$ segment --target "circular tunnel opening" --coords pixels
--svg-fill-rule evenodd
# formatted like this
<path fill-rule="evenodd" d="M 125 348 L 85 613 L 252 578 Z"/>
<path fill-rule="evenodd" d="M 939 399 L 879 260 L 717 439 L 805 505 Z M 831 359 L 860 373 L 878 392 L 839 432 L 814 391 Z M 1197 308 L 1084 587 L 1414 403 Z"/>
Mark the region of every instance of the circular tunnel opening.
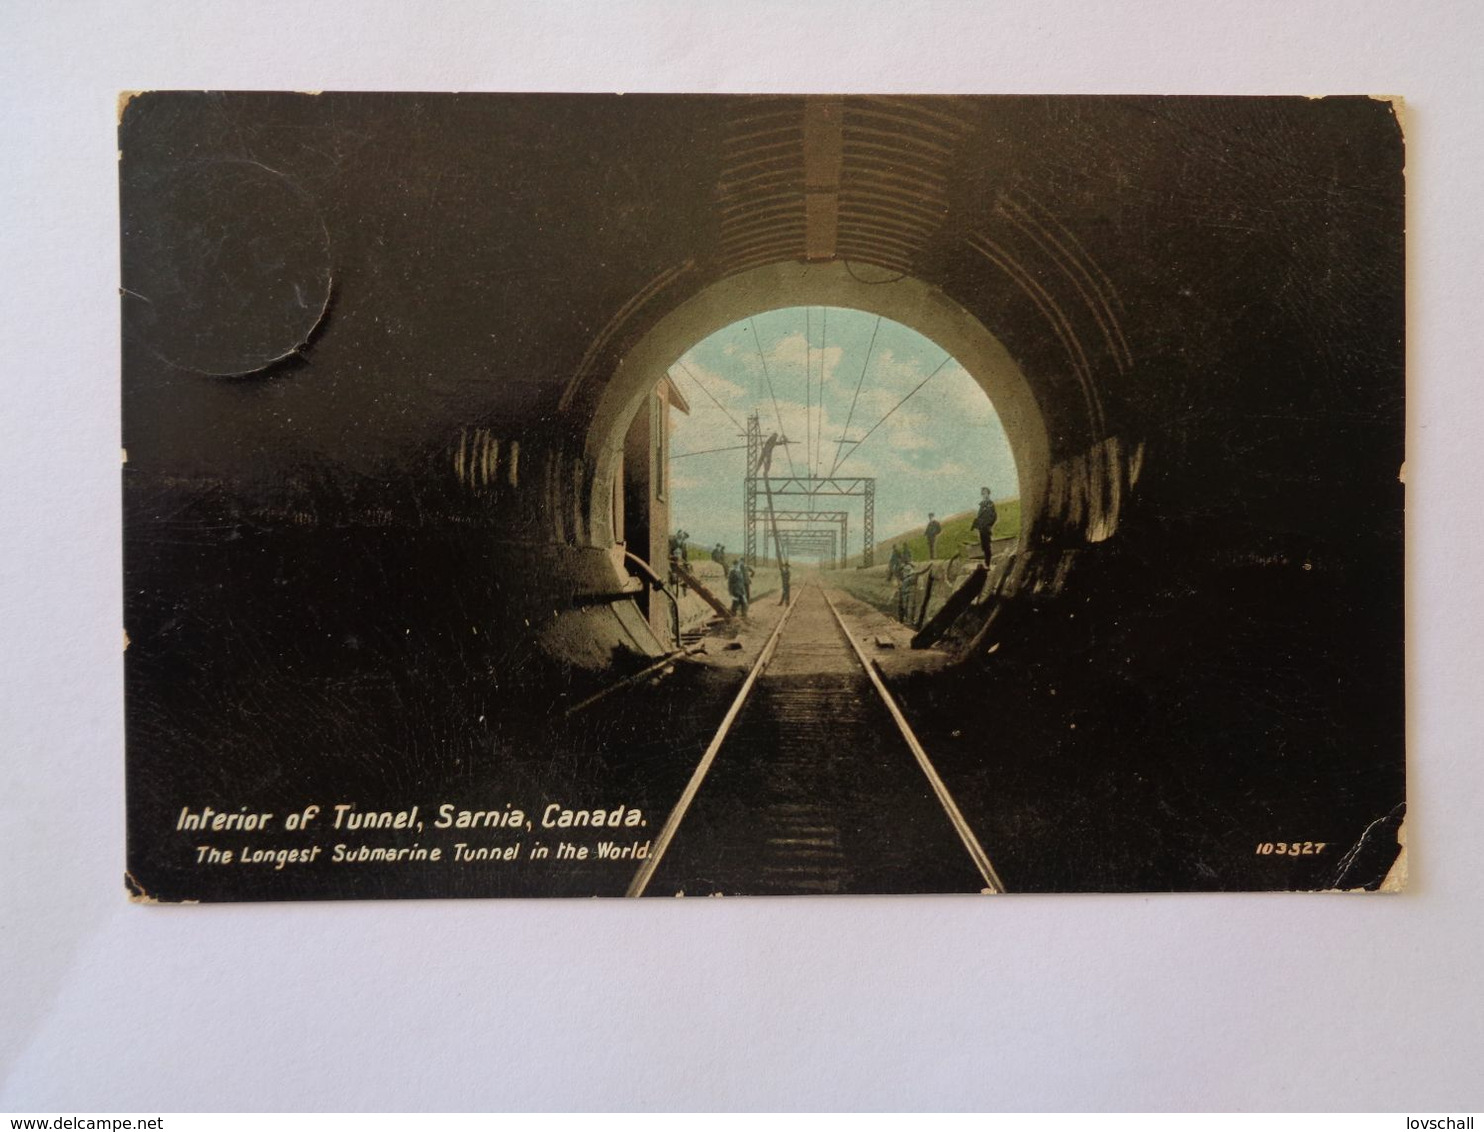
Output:
<path fill-rule="evenodd" d="M 588 534 L 594 549 L 605 548 L 621 586 L 648 572 L 674 589 L 681 603 L 648 588 L 638 599 L 662 649 L 707 615 L 694 598 L 693 579 L 729 608 L 739 604 L 728 574 L 739 558 L 746 563 L 753 600 L 781 589 L 780 562 L 789 564 L 794 587 L 814 574 L 914 628 L 927 619 L 984 556 L 976 523 L 984 487 L 995 507 L 993 563 L 1025 544 L 1047 497 L 1047 429 L 1021 369 L 983 324 L 933 286 L 899 274 L 875 279 L 859 266 L 793 264 L 763 267 L 712 284 L 659 319 L 630 347 L 598 394 L 588 434 Z M 681 560 L 693 578 L 676 575 L 671 556 Z"/>
<path fill-rule="evenodd" d="M 954 585 L 984 556 L 977 525 L 984 488 L 993 504 L 993 538 L 1000 557 L 1018 542 L 1020 531 L 1019 480 L 1009 438 L 985 391 L 950 353 L 917 331 L 880 314 L 833 306 L 776 308 L 713 331 L 675 360 L 629 429 L 624 456 L 624 542 L 647 548 L 683 560 L 685 571 L 732 606 L 782 593 L 782 567 L 789 567 L 791 587 L 817 580 L 843 590 L 905 624 L 919 625 L 943 606 Z M 684 631 L 705 623 L 712 610 L 674 569 Z M 739 558 L 747 569 L 747 590 L 735 595 L 732 573 Z M 655 437 L 653 464 L 647 459 L 648 436 Z"/>

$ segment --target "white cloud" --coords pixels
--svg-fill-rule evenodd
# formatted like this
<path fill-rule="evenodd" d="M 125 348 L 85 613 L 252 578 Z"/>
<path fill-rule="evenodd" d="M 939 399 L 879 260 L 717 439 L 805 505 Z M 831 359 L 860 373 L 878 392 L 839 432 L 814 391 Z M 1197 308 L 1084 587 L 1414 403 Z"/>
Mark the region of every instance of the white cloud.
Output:
<path fill-rule="evenodd" d="M 889 539 L 925 525 L 927 512 L 915 510 L 899 510 L 884 518 L 877 516 L 877 536 L 879 540 Z"/>
<path fill-rule="evenodd" d="M 702 363 L 691 354 L 680 359 L 670 371 L 670 377 L 693 407 L 697 399 L 713 405 L 711 398 L 706 396 L 706 392 L 728 408 L 745 406 L 752 399 L 747 387 Z"/>
<path fill-rule="evenodd" d="M 776 382 L 788 381 L 794 386 L 802 386 L 806 372 L 811 386 L 817 389 L 822 371 L 826 386 L 833 380 L 844 356 L 844 349 L 838 346 L 826 346 L 822 350 L 817 342 L 811 344 L 802 332 L 783 336 L 766 352 L 770 373 Z M 817 335 L 820 329 L 816 326 L 813 331 Z"/>

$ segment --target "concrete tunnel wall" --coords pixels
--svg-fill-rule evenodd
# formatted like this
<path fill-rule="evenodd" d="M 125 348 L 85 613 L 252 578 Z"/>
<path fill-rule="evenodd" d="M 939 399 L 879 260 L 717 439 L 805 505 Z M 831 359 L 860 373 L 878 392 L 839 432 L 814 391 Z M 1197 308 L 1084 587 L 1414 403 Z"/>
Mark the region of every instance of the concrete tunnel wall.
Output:
<path fill-rule="evenodd" d="M 124 492 L 131 710 L 139 720 L 177 718 L 175 681 L 212 683 L 208 701 L 245 675 L 287 695 L 308 679 L 352 713 L 367 688 L 401 680 L 515 682 L 544 663 L 593 670 L 660 646 L 621 600 L 604 504 L 616 437 L 657 365 L 754 303 L 833 302 L 888 314 L 938 340 L 984 382 L 1007 420 L 1035 522 L 1002 590 L 1004 642 L 1054 666 L 1093 656 L 1100 673 L 1142 648 L 1202 669 L 1191 618 L 1227 625 L 1252 649 L 1281 648 L 1296 616 L 1307 659 L 1355 651 L 1400 629 L 1402 324 L 1400 135 L 1390 105 L 1368 99 L 845 99 L 837 262 L 804 265 L 803 185 L 789 178 L 806 99 L 706 97 L 149 94 L 132 99 L 122 117 Z M 201 364 L 186 342 L 243 362 L 258 355 L 233 337 L 258 326 L 271 345 L 292 282 L 328 295 L 322 317 L 277 360 L 237 371 Z M 185 231 L 213 230 L 237 259 L 236 309 L 207 304 Z M 752 211 L 738 169 L 753 135 L 773 129 L 782 197 Z M 1389 661 L 1348 690 L 1382 705 L 1371 722 L 1383 736 L 1399 729 L 1400 671 Z M 1335 712 L 1334 697 L 1297 679 L 1304 711 Z M 1184 687 L 1175 668 L 1146 676 L 1152 687 Z M 214 741 L 252 743 L 255 723 Z"/>

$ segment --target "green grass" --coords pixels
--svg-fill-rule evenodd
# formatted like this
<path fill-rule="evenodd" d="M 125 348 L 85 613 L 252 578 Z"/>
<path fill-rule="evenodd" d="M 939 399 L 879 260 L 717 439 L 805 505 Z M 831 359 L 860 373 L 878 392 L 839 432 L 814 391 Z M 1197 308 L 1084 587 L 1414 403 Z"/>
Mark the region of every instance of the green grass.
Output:
<path fill-rule="evenodd" d="M 967 541 L 978 547 L 978 532 L 970 528 L 978 509 L 940 518 L 943 529 L 937 539 L 936 550 L 938 559 L 946 559 L 959 551 Z M 909 547 L 914 561 L 920 562 L 927 557 L 927 541 L 923 533 L 926 521 L 924 516 L 924 524 L 909 530 L 900 532 L 877 543 L 875 556 L 878 563 L 885 561 L 895 544 L 904 543 Z M 997 539 L 1018 537 L 1020 530 L 1020 500 L 996 501 L 997 519 L 992 536 Z M 858 555 L 853 561 L 860 561 Z"/>

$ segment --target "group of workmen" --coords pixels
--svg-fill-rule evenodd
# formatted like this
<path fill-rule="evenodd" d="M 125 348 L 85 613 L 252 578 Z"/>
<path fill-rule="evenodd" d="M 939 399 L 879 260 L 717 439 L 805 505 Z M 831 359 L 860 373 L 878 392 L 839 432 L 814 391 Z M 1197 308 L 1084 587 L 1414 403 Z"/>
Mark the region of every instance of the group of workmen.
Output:
<path fill-rule="evenodd" d="M 888 564 L 887 577 L 898 584 L 898 615 L 900 620 L 908 622 L 915 608 L 917 579 L 928 570 L 936 554 L 936 543 L 943 529 L 935 514 L 930 512 L 924 529 L 929 559 L 919 568 L 914 568 L 911 549 L 905 542 L 893 545 Z M 725 545 L 718 542 L 711 551 L 710 559 L 722 567 L 732 601 L 731 613 L 746 618 L 751 602 L 751 589 L 754 570 L 740 554 L 729 565 Z M 969 528 L 978 532 L 983 559 L 987 568 L 992 558 L 992 532 L 997 520 L 997 509 L 988 487 L 983 487 L 977 513 Z M 681 529 L 671 538 L 672 582 L 676 577 L 672 566 L 686 562 L 689 533 Z M 781 605 L 791 602 L 791 566 L 786 560 L 780 562 Z"/>
<path fill-rule="evenodd" d="M 726 579 L 728 592 L 732 599 L 731 610 L 733 615 L 747 617 L 752 600 L 752 584 L 755 571 L 740 554 L 729 563 L 724 543 L 716 543 L 710 554 L 710 559 L 721 567 Z M 781 590 L 781 604 L 788 604 L 791 600 L 791 570 L 788 561 L 779 563 Z M 672 553 L 684 553 L 684 542 L 680 543 L 678 548 L 674 545 L 676 540 L 672 539 Z M 678 535 L 689 536 L 682 530 Z"/>
<path fill-rule="evenodd" d="M 987 565 L 992 559 L 992 532 L 997 520 L 997 509 L 987 486 L 981 490 L 981 498 L 977 513 L 969 529 L 978 531 L 983 559 Z M 912 560 L 911 549 L 904 543 L 894 544 L 888 568 L 888 578 L 898 579 L 904 570 L 910 568 Z M 930 561 L 936 558 L 936 543 L 943 529 L 934 513 L 930 513 L 923 532 L 927 545 L 927 557 Z"/>
<path fill-rule="evenodd" d="M 930 569 L 937 535 L 941 530 L 940 525 L 938 530 L 929 535 L 929 559 L 919 568 L 914 568 L 911 547 L 903 543 L 894 543 L 888 563 L 887 580 L 896 583 L 897 607 L 897 619 L 905 623 L 912 619 L 916 606 L 916 591 L 918 578 Z M 930 516 L 929 529 L 937 525 L 935 519 Z"/>
<path fill-rule="evenodd" d="M 936 556 L 936 543 L 943 529 L 933 512 L 929 514 L 923 533 L 927 543 L 927 562 L 918 568 L 914 568 L 911 547 L 905 543 L 894 544 L 888 563 L 887 579 L 897 583 L 898 619 L 904 622 L 910 621 L 916 611 L 916 591 L 918 578 L 927 572 Z M 998 518 L 997 509 L 988 487 L 983 487 L 977 513 L 969 528 L 978 532 L 983 561 L 987 569 L 992 560 L 992 532 Z"/>
<path fill-rule="evenodd" d="M 752 599 L 751 590 L 754 568 L 745 562 L 745 558 L 738 556 L 727 570 L 728 591 L 732 599 L 731 612 L 735 615 L 747 618 Z M 786 605 L 791 602 L 791 569 L 788 561 L 781 561 L 778 566 L 781 590 L 780 604 Z"/>

